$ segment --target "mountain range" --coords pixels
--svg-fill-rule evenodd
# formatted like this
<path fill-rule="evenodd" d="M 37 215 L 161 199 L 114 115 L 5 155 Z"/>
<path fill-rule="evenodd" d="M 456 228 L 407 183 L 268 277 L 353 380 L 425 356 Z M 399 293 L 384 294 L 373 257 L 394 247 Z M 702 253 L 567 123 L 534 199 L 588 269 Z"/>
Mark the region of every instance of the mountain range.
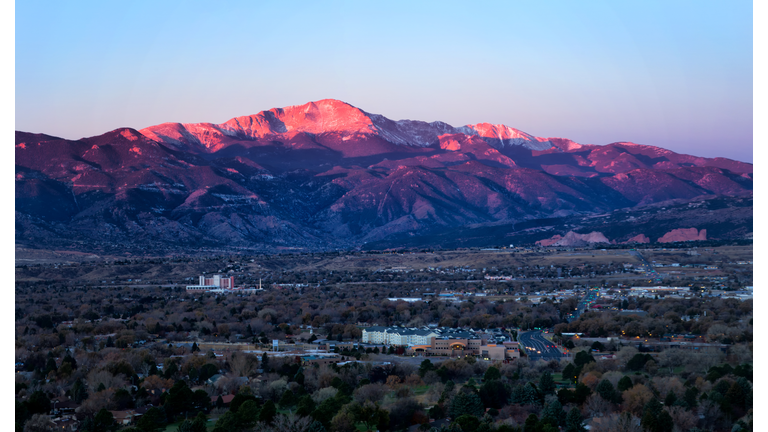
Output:
<path fill-rule="evenodd" d="M 753 165 L 724 158 L 705 158 L 677 153 L 657 147 L 623 142 L 588 146 L 563 138 L 539 138 L 508 126 L 483 123 L 455 127 L 442 122 L 394 121 L 337 100 L 322 100 L 231 119 L 224 123 L 165 123 L 143 129 L 121 128 L 97 136 L 73 140 L 35 133 L 16 131 L 16 242 L 24 247 L 133 252 L 214 248 L 225 250 L 321 250 L 363 247 L 376 243 L 396 247 L 399 240 L 470 227 L 519 224 L 536 220 L 589 216 L 663 203 L 718 197 L 752 201 Z M 710 238 L 741 238 L 751 234 L 751 209 L 747 227 L 709 231 Z M 630 225 L 611 241 L 621 242 L 643 235 Z M 567 233 L 549 231 L 530 238 L 531 242 Z M 678 228 L 704 228 L 683 217 Z"/>

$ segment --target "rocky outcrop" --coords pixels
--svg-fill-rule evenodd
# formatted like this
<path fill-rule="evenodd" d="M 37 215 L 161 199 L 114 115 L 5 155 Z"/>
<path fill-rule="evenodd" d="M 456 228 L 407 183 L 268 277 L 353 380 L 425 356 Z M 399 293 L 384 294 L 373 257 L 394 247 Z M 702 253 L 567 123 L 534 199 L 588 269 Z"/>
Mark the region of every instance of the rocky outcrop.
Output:
<path fill-rule="evenodd" d="M 679 242 L 687 241 L 707 240 L 706 229 L 699 231 L 695 228 L 681 228 L 670 231 L 656 241 L 660 243 Z"/>
<path fill-rule="evenodd" d="M 650 243 L 650 238 L 643 234 L 639 234 L 637 235 L 632 237 L 623 243 L 624 244 L 637 243 Z"/>

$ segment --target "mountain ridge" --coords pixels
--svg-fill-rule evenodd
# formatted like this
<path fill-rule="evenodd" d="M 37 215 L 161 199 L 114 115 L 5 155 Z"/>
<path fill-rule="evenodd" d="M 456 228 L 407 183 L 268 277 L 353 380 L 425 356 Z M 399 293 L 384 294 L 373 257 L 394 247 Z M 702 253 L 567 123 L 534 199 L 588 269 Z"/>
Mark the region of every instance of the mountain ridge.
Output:
<path fill-rule="evenodd" d="M 166 123 L 142 129 L 122 128 L 78 140 L 67 140 L 47 135 L 16 131 L 16 239 L 33 245 L 114 242 L 263 248 L 290 247 L 317 249 L 357 247 L 364 243 L 477 224 L 510 222 L 604 212 L 647 205 L 668 200 L 689 200 L 702 196 L 752 196 L 753 165 L 724 158 L 703 158 L 646 145 L 618 142 L 605 145 L 579 144 L 565 138 L 540 138 L 504 125 L 484 123 L 454 127 L 444 122 L 394 121 L 343 102 L 329 99 L 233 118 L 223 123 Z M 643 234 L 628 232 L 619 241 Z"/>

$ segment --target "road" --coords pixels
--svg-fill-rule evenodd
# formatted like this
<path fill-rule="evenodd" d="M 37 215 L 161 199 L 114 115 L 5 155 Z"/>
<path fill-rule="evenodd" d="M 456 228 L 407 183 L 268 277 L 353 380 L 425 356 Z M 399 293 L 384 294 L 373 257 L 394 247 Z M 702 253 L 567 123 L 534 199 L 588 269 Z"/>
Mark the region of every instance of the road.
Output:
<path fill-rule="evenodd" d="M 530 332 L 521 333 L 518 337 L 519 344 L 525 347 L 525 352 L 531 361 L 539 360 L 543 360 L 547 361 L 552 360 L 558 360 L 565 356 L 555 345 L 554 343 L 544 338 L 542 331 L 528 331 Z"/>
<path fill-rule="evenodd" d="M 577 320 L 582 313 L 588 310 L 595 301 L 599 296 L 599 288 L 589 288 L 586 293 L 581 299 L 578 304 L 576 310 L 573 311 L 566 315 L 566 321 L 571 322 Z"/>

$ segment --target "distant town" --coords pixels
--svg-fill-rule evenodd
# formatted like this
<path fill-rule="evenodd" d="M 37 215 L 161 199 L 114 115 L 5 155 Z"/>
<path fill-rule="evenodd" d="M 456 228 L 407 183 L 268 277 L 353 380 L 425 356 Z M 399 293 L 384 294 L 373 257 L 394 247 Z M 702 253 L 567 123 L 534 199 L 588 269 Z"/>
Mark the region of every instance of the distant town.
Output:
<path fill-rule="evenodd" d="M 521 247 L 478 249 L 150 258 L 16 265 L 16 425 L 18 430 L 108 431 L 353 430 L 572 431 L 657 430 L 750 430 L 752 408 L 752 246 L 695 247 L 682 245 L 668 248 L 563 248 Z"/>

